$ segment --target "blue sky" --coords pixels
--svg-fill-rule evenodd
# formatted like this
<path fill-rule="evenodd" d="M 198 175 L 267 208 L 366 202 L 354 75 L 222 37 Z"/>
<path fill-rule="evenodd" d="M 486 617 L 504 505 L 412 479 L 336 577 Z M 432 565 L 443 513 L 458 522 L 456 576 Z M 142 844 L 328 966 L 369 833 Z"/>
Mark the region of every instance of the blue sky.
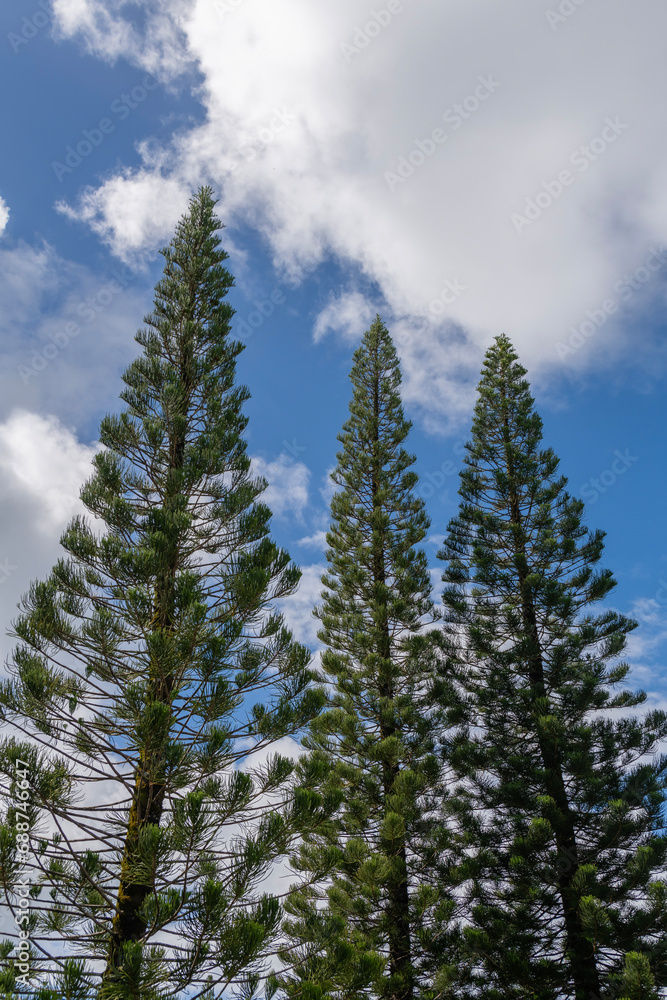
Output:
<path fill-rule="evenodd" d="M 663 52 L 667 13 L 659 0 L 646 0 L 640 18 L 619 0 L 547 3 L 525 0 L 469 5 L 450 0 L 309 3 L 305 0 L 52 0 L 5 0 L 0 11 L 2 155 L 0 162 L 0 272 L 2 364 L 0 402 L 0 611 L 6 627 L 28 582 L 48 572 L 95 447 L 99 418 L 117 407 L 121 371 L 136 353 L 135 336 L 161 270 L 156 256 L 197 185 L 210 182 L 219 195 L 239 330 L 247 343 L 238 374 L 250 389 L 248 449 L 269 482 L 275 535 L 304 569 L 303 587 L 288 612 L 300 639 L 315 642 L 309 611 L 318 594 L 327 516 L 327 474 L 335 462 L 336 436 L 347 414 L 351 355 L 370 319 L 380 311 L 395 338 L 405 371 L 404 398 L 433 533 L 426 549 L 433 555 L 455 509 L 461 446 L 469 428 L 476 381 L 486 345 L 501 331 L 511 336 L 529 372 L 549 443 L 559 455 L 572 490 L 587 501 L 587 522 L 608 532 L 605 562 L 619 578 L 614 605 L 642 621 L 630 645 L 636 681 L 649 689 L 652 703 L 667 702 L 667 542 L 665 515 L 667 207 Z"/>

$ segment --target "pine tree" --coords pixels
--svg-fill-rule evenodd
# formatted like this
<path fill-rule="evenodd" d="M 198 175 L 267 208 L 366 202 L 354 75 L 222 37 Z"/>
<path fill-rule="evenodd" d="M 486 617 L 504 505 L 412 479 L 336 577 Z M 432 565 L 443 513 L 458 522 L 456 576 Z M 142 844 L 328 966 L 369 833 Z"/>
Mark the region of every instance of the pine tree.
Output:
<path fill-rule="evenodd" d="M 448 854 L 448 832 L 434 817 L 444 795 L 444 777 L 439 755 L 439 734 L 447 729 L 453 694 L 438 653 L 439 629 L 427 629 L 436 621 L 426 556 L 418 547 L 430 527 L 422 500 L 414 492 L 418 476 L 410 468 L 415 459 L 402 447 L 412 425 L 404 418 L 399 392 L 401 376 L 397 355 L 386 327 L 377 316 L 354 356 L 350 415 L 339 438 L 342 446 L 332 478 L 338 489 L 332 498 L 323 602 L 315 612 L 321 623 L 323 681 L 330 685 L 328 708 L 314 721 L 304 742 L 308 752 L 299 761 L 300 792 L 319 821 L 307 834 L 293 863 L 307 881 L 286 906 L 294 918 L 286 925 L 290 940 L 280 954 L 285 964 L 295 969 L 277 980 L 289 996 L 306 998 L 379 996 L 399 1000 L 423 996 L 437 975 L 447 975 L 446 941 L 453 903 L 442 889 Z"/>
<path fill-rule="evenodd" d="M 645 695 L 622 686 L 630 668 L 618 659 L 636 623 L 608 608 L 595 615 L 591 606 L 607 598 L 615 584 L 610 571 L 595 569 L 603 550 L 603 532 L 585 529 L 583 502 L 567 493 L 554 451 L 541 448 L 542 424 L 517 357 L 507 337 L 499 337 L 486 354 L 460 488 L 461 502 L 440 556 L 449 562 L 445 575 L 446 636 L 450 655 L 464 673 L 473 722 L 467 735 L 456 741 L 450 760 L 459 777 L 458 804 L 461 827 L 468 836 L 469 859 L 460 863 L 457 875 L 469 901 L 466 976 L 462 971 L 457 996 L 590 1000 L 602 996 L 653 996 L 653 982 L 667 986 L 667 949 L 664 876 L 667 847 L 662 821 L 667 757 L 654 756 L 667 731 L 667 715 L 658 711 L 628 714 L 645 701 Z"/>
<path fill-rule="evenodd" d="M 103 419 L 93 474 L 80 496 L 97 523 L 75 517 L 61 538 L 65 553 L 46 581 L 32 584 L 14 628 L 18 641 L 11 676 L 0 688 L 1 716 L 12 729 L 0 748 L 0 770 L 9 799 L 0 831 L 0 878 L 10 913 L 18 914 L 17 881 L 24 870 L 32 888 L 31 905 L 19 924 L 31 936 L 29 997 L 121 1000 L 187 996 L 221 997 L 233 982 L 251 996 L 282 913 L 277 899 L 260 891 L 271 861 L 288 848 L 291 818 L 281 806 L 292 762 L 268 751 L 276 740 L 299 731 L 317 707 L 306 649 L 294 643 L 272 602 L 295 591 L 300 572 L 268 537 L 270 510 L 258 500 L 267 483 L 252 477 L 244 438 L 246 389 L 235 382 L 236 360 L 243 346 L 229 334 L 233 309 L 225 299 L 234 279 L 225 268 L 211 190 L 203 187 L 193 199 L 164 255 L 164 275 L 156 287 L 154 310 L 136 337 L 143 351 L 124 373 L 123 413 Z M 9 996 L 22 965 L 2 972 L 2 986 Z M 10 938 L 1 947 L 6 958 L 14 943 Z"/>

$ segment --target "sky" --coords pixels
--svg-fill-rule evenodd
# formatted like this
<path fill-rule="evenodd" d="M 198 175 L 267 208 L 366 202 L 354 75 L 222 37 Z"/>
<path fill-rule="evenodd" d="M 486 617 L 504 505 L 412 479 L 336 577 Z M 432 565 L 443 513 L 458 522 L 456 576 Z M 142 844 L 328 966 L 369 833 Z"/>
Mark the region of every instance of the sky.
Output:
<path fill-rule="evenodd" d="M 572 492 L 585 499 L 587 524 L 608 532 L 604 563 L 618 578 L 613 606 L 641 622 L 630 641 L 631 683 L 646 688 L 651 705 L 667 705 L 666 379 L 667 201 L 665 5 L 659 0 L 632 6 L 618 0 L 376 0 L 143 0 L 3 0 L 0 10 L 1 135 L 0 174 L 0 601 L 3 660 L 12 644 L 4 634 L 30 581 L 44 577 L 59 554 L 58 536 L 79 505 L 78 489 L 89 474 L 101 416 L 120 409 L 121 372 L 137 353 L 134 335 L 150 308 L 161 259 L 158 254 L 199 184 L 214 186 L 232 273 L 236 334 L 248 343 L 237 372 L 250 389 L 248 443 L 257 471 L 267 477 L 274 535 L 303 569 L 302 587 L 285 609 L 298 638 L 316 648 L 312 608 L 319 595 L 336 439 L 347 413 L 352 353 L 376 313 L 381 313 L 397 345 L 404 373 L 403 400 L 414 427 L 409 441 L 432 524 L 427 546 L 439 601 L 437 548 L 457 507 L 457 477 L 485 349 L 501 331 L 509 335 L 527 368 L 548 444 L 558 453 Z"/>

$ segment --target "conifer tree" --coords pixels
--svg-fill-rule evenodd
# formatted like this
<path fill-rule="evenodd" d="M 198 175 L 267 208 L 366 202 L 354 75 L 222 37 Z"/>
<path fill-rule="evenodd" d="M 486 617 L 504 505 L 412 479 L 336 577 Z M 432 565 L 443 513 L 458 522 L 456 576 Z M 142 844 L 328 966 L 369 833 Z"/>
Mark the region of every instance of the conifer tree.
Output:
<path fill-rule="evenodd" d="M 399 362 L 388 331 L 378 315 L 355 354 L 351 377 L 353 394 L 332 479 L 338 488 L 332 499 L 323 602 L 315 612 L 321 623 L 323 680 L 329 684 L 328 708 L 314 721 L 304 741 L 307 751 L 298 764 L 300 790 L 321 822 L 309 831 L 293 863 L 307 881 L 286 905 L 293 918 L 286 926 L 290 938 L 280 956 L 291 971 L 277 978 L 284 991 L 293 998 L 350 998 L 373 996 L 402 1000 L 424 995 L 447 962 L 446 936 L 453 904 L 442 888 L 448 853 L 448 829 L 434 817 L 444 794 L 444 777 L 439 755 L 439 734 L 448 727 L 447 708 L 453 698 L 438 652 L 439 629 L 427 629 L 436 621 L 426 556 L 418 547 L 430 527 L 422 500 L 415 494 L 414 458 L 403 447 L 411 425 L 405 418 L 399 394 L 401 378 Z"/>
<path fill-rule="evenodd" d="M 292 817 L 280 805 L 293 764 L 268 750 L 276 740 L 300 730 L 318 705 L 310 685 L 309 652 L 294 642 L 272 602 L 295 591 L 300 572 L 268 537 L 270 511 L 259 499 L 267 483 L 252 477 L 244 438 L 246 389 L 235 382 L 236 360 L 244 346 L 230 335 L 233 310 L 225 298 L 234 281 L 226 267 L 210 188 L 196 194 L 164 254 L 164 275 L 156 287 L 154 309 L 136 338 L 143 351 L 124 373 L 123 413 L 103 419 L 92 478 L 82 488 L 81 499 L 96 521 L 75 517 L 61 538 L 65 553 L 46 581 L 32 584 L 14 628 L 18 641 L 10 677 L 0 687 L 0 713 L 10 729 L 0 748 L 0 768 L 9 797 L 0 828 L 0 879 L 9 911 L 30 939 L 28 963 L 13 962 L 0 974 L 5 995 L 112 1000 L 226 996 L 235 982 L 244 996 L 252 995 L 281 915 L 279 902 L 260 887 L 273 859 L 287 849 Z M 23 871 L 31 887 L 29 905 L 21 910 L 18 884 Z M 16 942 L 16 927 L 1 948 L 5 959 Z"/>
<path fill-rule="evenodd" d="M 461 829 L 468 835 L 468 856 L 456 872 L 468 898 L 467 961 L 454 996 L 590 1000 L 600 997 L 654 997 L 654 985 L 667 986 L 667 938 L 665 866 L 667 851 L 662 814 L 667 758 L 656 753 L 667 732 L 667 716 L 661 711 L 628 713 L 642 704 L 646 696 L 623 685 L 630 668 L 618 658 L 635 623 L 608 607 L 595 615 L 592 605 L 607 598 L 615 584 L 610 571 L 596 569 L 603 550 L 603 532 L 585 529 L 583 502 L 567 493 L 554 451 L 541 447 L 542 427 L 522 368 L 507 336 L 498 337 L 486 354 L 460 488 L 461 502 L 440 556 L 447 560 L 445 600 L 447 649 L 464 674 L 472 718 L 469 733 L 456 741 L 450 758 L 460 780 L 457 791 Z"/>

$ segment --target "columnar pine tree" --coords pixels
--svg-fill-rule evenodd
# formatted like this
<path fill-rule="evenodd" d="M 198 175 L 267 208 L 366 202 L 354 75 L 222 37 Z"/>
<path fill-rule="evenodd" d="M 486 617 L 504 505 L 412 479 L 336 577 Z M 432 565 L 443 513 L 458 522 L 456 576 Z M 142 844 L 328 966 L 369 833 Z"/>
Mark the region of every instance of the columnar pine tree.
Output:
<path fill-rule="evenodd" d="M 666 713 L 627 714 L 646 699 L 622 685 L 630 668 L 617 660 L 635 623 L 608 608 L 595 616 L 591 605 L 607 598 L 615 583 L 609 571 L 595 571 L 603 549 L 603 533 L 584 528 L 582 502 L 568 494 L 553 450 L 541 448 L 542 424 L 510 340 L 501 335 L 486 355 L 460 489 L 461 503 L 441 555 L 450 562 L 445 575 L 446 633 L 450 655 L 465 669 L 473 723 L 466 738 L 459 739 L 450 759 L 458 774 L 462 825 L 468 836 L 470 858 L 459 867 L 458 876 L 469 891 L 468 970 L 454 996 L 593 1000 L 599 996 L 654 997 L 652 982 L 667 985 L 667 927 L 664 878 L 667 848 L 662 819 L 667 758 L 653 756 L 667 733 Z"/>
<path fill-rule="evenodd" d="M 143 351 L 124 373 L 123 413 L 103 419 L 93 475 L 80 497 L 102 528 L 76 517 L 61 538 L 66 554 L 45 582 L 32 584 L 14 629 L 18 640 L 11 677 L 0 689 L 1 716 L 14 730 L 1 744 L 0 765 L 10 798 L 0 831 L 0 876 L 7 905 L 32 941 L 28 970 L 19 963 L 2 973 L 2 986 L 10 992 L 18 971 L 34 986 L 21 988 L 30 996 L 154 1000 L 178 995 L 218 997 L 235 981 L 251 992 L 281 914 L 278 901 L 260 891 L 267 868 L 289 841 L 289 818 L 284 810 L 264 808 L 282 795 L 292 764 L 266 752 L 274 741 L 303 727 L 314 707 L 306 649 L 294 643 L 271 602 L 294 591 L 300 572 L 268 537 L 269 509 L 258 500 L 266 483 L 251 476 L 244 438 L 246 389 L 235 384 L 235 365 L 243 346 L 229 335 L 233 309 L 225 299 L 234 281 L 224 264 L 211 190 L 204 187 L 193 199 L 164 255 L 164 275 L 156 287 L 155 308 L 136 338 Z M 32 849 L 25 869 L 17 823 L 25 801 Z M 21 870 L 34 890 L 29 909 L 19 909 Z M 14 942 L 2 945 L 5 958 Z"/>
<path fill-rule="evenodd" d="M 447 964 L 446 943 L 452 904 L 442 888 L 448 848 L 448 830 L 433 818 L 444 794 L 438 739 L 447 726 L 447 707 L 452 697 L 436 645 L 441 631 L 426 628 L 436 620 L 425 553 L 416 547 L 426 536 L 429 524 L 422 500 L 414 492 L 418 476 L 410 468 L 415 459 L 402 447 L 411 427 L 404 417 L 399 394 L 401 375 L 397 355 L 386 327 L 377 316 L 355 355 L 351 376 L 353 394 L 332 479 L 339 489 L 332 498 L 323 603 L 315 612 L 321 623 L 323 678 L 330 686 L 328 709 L 314 721 L 304 742 L 308 752 L 299 762 L 300 791 L 323 821 L 307 835 L 294 864 L 308 880 L 287 905 L 294 918 L 286 927 L 291 939 L 280 955 L 294 971 L 279 978 L 290 997 L 365 997 L 370 994 L 400 1000 L 421 996 Z"/>

